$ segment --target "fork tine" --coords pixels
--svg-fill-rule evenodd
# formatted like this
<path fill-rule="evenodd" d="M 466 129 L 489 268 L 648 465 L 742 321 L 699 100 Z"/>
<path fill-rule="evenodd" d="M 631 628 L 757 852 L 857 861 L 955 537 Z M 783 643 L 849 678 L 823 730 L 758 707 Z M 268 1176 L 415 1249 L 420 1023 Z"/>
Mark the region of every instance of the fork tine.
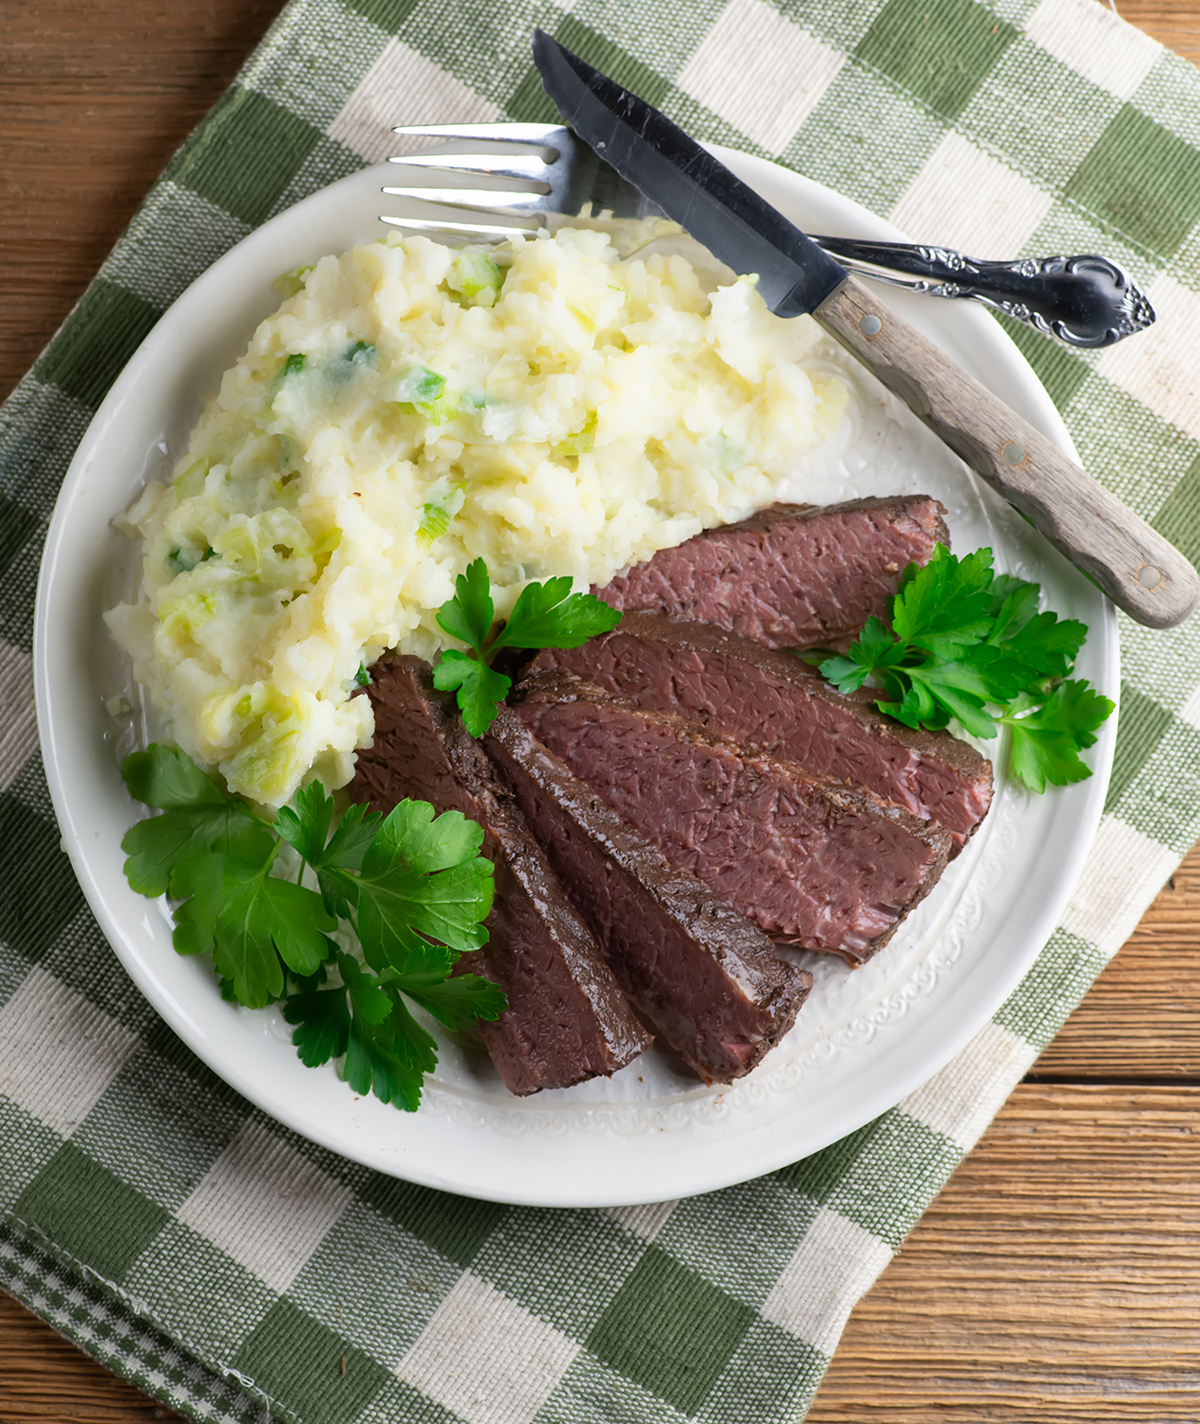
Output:
<path fill-rule="evenodd" d="M 503 238 L 519 234 L 533 234 L 538 231 L 541 224 L 536 223 L 532 226 L 468 223 L 460 223 L 449 220 L 436 220 L 398 217 L 383 215 L 380 220 L 392 226 L 420 232 L 441 231 L 469 237 L 488 236 Z"/>
<path fill-rule="evenodd" d="M 484 208 L 495 211 L 503 211 L 539 202 L 544 197 L 544 193 L 504 190 L 401 187 L 386 186 L 382 190 L 385 194 L 428 202 L 449 207 L 477 210 Z"/>
<path fill-rule="evenodd" d="M 529 123 L 482 123 L 478 124 L 426 125 L 396 126 L 391 131 L 398 134 L 450 139 L 470 139 L 498 141 L 554 147 L 556 138 L 560 140 L 567 132 L 564 125 Z"/>
<path fill-rule="evenodd" d="M 424 154 L 408 156 L 392 156 L 388 161 L 394 164 L 416 168 L 538 181 L 551 166 L 543 158 L 518 156 L 506 157 L 480 154 Z"/>

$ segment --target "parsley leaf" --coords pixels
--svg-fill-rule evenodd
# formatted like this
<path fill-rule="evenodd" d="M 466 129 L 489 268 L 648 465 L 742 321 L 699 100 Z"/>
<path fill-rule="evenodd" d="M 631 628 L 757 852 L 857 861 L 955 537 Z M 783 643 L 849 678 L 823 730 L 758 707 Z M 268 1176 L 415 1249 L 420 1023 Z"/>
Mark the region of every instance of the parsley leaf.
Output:
<path fill-rule="evenodd" d="M 985 709 L 988 698 L 988 685 L 977 669 L 966 660 L 948 661 L 931 658 L 922 665 L 904 669 L 920 702 L 921 712 L 918 720 L 908 723 L 912 726 L 925 725 L 944 726 L 949 717 L 955 717 L 970 734 L 984 738 L 996 736 L 994 721 Z M 890 707 L 880 704 L 880 710 L 891 712 Z"/>
<path fill-rule="evenodd" d="M 396 997 L 389 1018 L 377 1026 L 356 1017 L 352 1019 L 343 1070 L 344 1079 L 354 1091 L 364 1095 L 371 1091 L 385 1103 L 394 1103 L 408 1112 L 419 1108 L 423 1076 L 433 1071 L 438 1062 L 436 1040 L 412 1016 L 402 999 Z"/>
<path fill-rule="evenodd" d="M 408 996 L 450 1029 L 459 1029 L 481 1018 L 496 1019 L 507 1005 L 503 993 L 491 982 L 470 974 L 444 980 L 434 974 L 414 975 L 399 979 L 371 974 L 349 955 L 339 953 L 335 963 L 344 983 L 338 988 L 298 993 L 288 997 L 283 1010 L 286 1021 L 294 1025 L 293 1041 L 303 1062 L 314 1067 L 346 1054 L 345 1079 L 358 1093 L 372 1092 L 411 1111 L 419 1104 L 422 1076 L 437 1065 L 437 1046 L 431 1035 L 414 1020 L 401 994 Z"/>
<path fill-rule="evenodd" d="M 316 1067 L 345 1054 L 348 1045 L 351 1016 L 344 987 L 304 992 L 289 996 L 282 1009 L 286 1021 L 295 1026 L 292 1039 L 301 1060 L 307 1067 Z"/>
<path fill-rule="evenodd" d="M 339 987 L 314 991 L 308 990 L 289 996 L 283 1010 L 286 1021 L 296 1026 L 293 1041 L 303 1062 L 308 1066 L 317 1066 L 346 1053 L 353 1015 L 373 1025 L 382 1024 L 392 1011 L 393 999 L 375 976 L 366 971 L 349 955 L 339 952 L 334 962 L 344 982 Z"/>
<path fill-rule="evenodd" d="M 337 959 L 337 967 L 340 973 L 355 1016 L 373 1025 L 380 1025 L 388 1018 L 393 1006 L 393 999 L 377 978 L 362 967 L 357 960 L 346 954 L 340 954 Z"/>
<path fill-rule="evenodd" d="M 294 847 L 316 872 L 325 906 L 329 912 L 346 917 L 350 915 L 350 903 L 340 882 L 328 872 L 339 869 L 359 870 L 365 853 L 383 821 L 383 817 L 361 805 L 352 805 L 346 810 L 330 839 L 329 832 L 335 804 L 317 781 L 297 792 L 295 808 L 283 807 L 278 814 L 276 827 L 281 837 Z"/>
<path fill-rule="evenodd" d="M 457 811 L 447 811 L 437 816 L 429 803 L 410 799 L 399 803 L 383 822 L 363 863 L 364 869 L 394 865 L 403 858 L 414 869 L 424 874 L 453 868 L 478 853 L 483 841 L 483 828 Z"/>
<path fill-rule="evenodd" d="M 479 1019 L 496 1020 L 507 1006 L 503 992 L 491 981 L 476 975 L 464 974 L 441 980 L 410 974 L 395 981 L 405 994 L 423 1007 L 449 1029 L 460 1029 Z"/>
<path fill-rule="evenodd" d="M 131 886 L 139 893 L 154 897 L 166 893 L 171 870 L 186 859 L 210 850 L 230 854 L 255 862 L 269 854 L 274 840 L 268 829 L 253 817 L 244 803 L 227 798 L 214 782 L 182 752 L 154 743 L 146 751 L 133 753 L 122 762 L 121 773 L 132 796 L 147 805 L 164 810 L 164 815 L 136 823 L 120 842 L 128 857 L 124 869 Z"/>
<path fill-rule="evenodd" d="M 368 963 L 378 970 L 391 969 L 400 974 L 437 969 L 444 977 L 460 952 L 481 948 L 488 938 L 482 923 L 492 906 L 492 864 L 478 855 L 483 829 L 454 810 L 435 817 L 429 803 L 404 801 L 391 812 L 363 860 L 362 871 L 355 881 L 358 933 Z"/>
<path fill-rule="evenodd" d="M 352 805 L 335 825 L 334 801 L 317 782 L 305 787 L 271 827 L 202 772 L 183 752 L 156 744 L 126 760 L 121 769 L 131 792 L 163 813 L 134 827 L 127 871 L 132 885 L 148 894 L 169 893 L 177 902 L 173 943 L 180 954 L 211 954 L 223 998 L 256 1009 L 281 999 L 301 1061 L 312 1067 L 344 1056 L 343 1077 L 355 1089 L 412 1111 L 420 1102 L 423 1076 L 437 1064 L 437 1041 L 414 1018 L 405 996 L 451 1029 L 504 1012 L 506 998 L 496 986 L 471 974 L 449 978 L 460 953 L 486 944 L 484 921 L 492 905 L 492 864 L 480 856 L 483 828 L 454 811 L 439 815 L 425 802 L 405 801 L 386 818 Z M 280 847 L 286 840 L 320 884 L 320 893 L 276 873 Z M 356 930 L 370 968 L 329 938 L 340 927 Z"/>
<path fill-rule="evenodd" d="M 905 655 L 906 649 L 876 617 L 870 617 L 859 638 L 848 651 L 847 655 L 831 657 L 820 663 L 820 672 L 833 683 L 844 696 L 858 690 L 874 670 L 898 664 Z"/>
<path fill-rule="evenodd" d="M 490 583 L 485 561 L 479 557 L 467 566 L 467 570 L 456 578 L 456 592 L 454 597 L 441 605 L 436 620 L 443 630 L 470 647 L 480 656 L 494 620 L 494 604 L 490 594 Z"/>
<path fill-rule="evenodd" d="M 325 934 L 336 928 L 336 920 L 326 912 L 318 894 L 270 874 L 274 854 L 258 866 L 228 855 L 206 854 L 184 861 L 171 872 L 170 895 L 185 902 L 177 911 L 173 941 L 179 953 L 211 953 L 218 973 L 231 983 L 235 999 L 249 1008 L 260 1008 L 284 994 L 284 966 L 298 975 L 313 974 L 334 947 Z"/>
<path fill-rule="evenodd" d="M 511 679 L 491 668 L 481 660 L 453 649 L 443 651 L 433 670 L 433 683 L 441 691 L 456 691 L 459 709 L 468 732 L 474 737 L 482 737 L 495 717 L 498 706 L 511 687 Z"/>
<path fill-rule="evenodd" d="M 620 621 L 621 613 L 594 595 L 571 593 L 572 580 L 565 576 L 527 585 L 519 596 L 504 630 L 492 646 L 494 650 L 505 646 L 529 649 L 578 647 L 592 637 L 612 629 Z"/>
<path fill-rule="evenodd" d="M 927 565 L 919 569 L 912 565 L 906 570 L 892 605 L 892 624 L 896 636 L 903 641 L 916 644 L 941 658 L 952 658 L 959 647 L 975 642 L 986 635 L 992 625 L 989 612 L 992 577 L 992 550 L 982 549 L 959 560 L 939 543 Z"/>
<path fill-rule="evenodd" d="M 845 695 L 868 685 L 878 690 L 877 708 L 912 728 L 943 729 L 953 720 L 978 739 L 992 739 L 1003 724 L 1012 734 L 1010 768 L 1014 776 L 1039 793 L 1048 784 L 1067 784 L 1091 775 L 1078 753 L 1096 742 L 1094 734 L 1114 705 L 1081 681 L 1066 683 L 1088 630 L 1081 622 L 1038 611 L 1039 587 L 1018 577 L 994 574 L 992 551 L 984 548 L 959 559 L 938 544 L 927 566 L 906 568 L 890 608 L 891 628 L 872 617 L 855 643 L 844 654 L 805 656 Z"/>
<path fill-rule="evenodd" d="M 1079 756 L 1079 750 L 1095 744 L 1095 732 L 1115 708 L 1113 702 L 1080 680 L 1060 683 L 1041 706 L 1029 711 L 1018 709 L 1002 718 L 1012 733 L 1011 765 L 1015 774 L 1034 791 L 1042 792 L 1046 784 L 1065 785 L 1089 778 L 1091 771 Z"/>
<path fill-rule="evenodd" d="M 472 650 L 468 653 L 453 649 L 443 651 L 433 669 L 433 684 L 441 691 L 454 691 L 464 724 L 472 736 L 483 737 L 495 716 L 498 706 L 511 688 L 511 679 L 491 667 L 492 658 L 503 648 L 537 649 L 555 647 L 577 647 L 589 639 L 616 626 L 622 615 L 594 595 L 571 593 L 571 578 L 562 576 L 528 584 L 521 592 L 506 625 L 493 636 L 494 607 L 485 560 L 476 558 L 456 580 L 456 595 L 441 606 L 437 615 L 438 626 Z"/>
<path fill-rule="evenodd" d="M 1062 678 L 1070 671 L 1086 637 L 1087 627 L 1077 620 L 1060 620 L 1052 612 L 1042 612 L 1027 620 L 1020 629 L 1004 637 L 994 637 L 988 641 L 1000 649 L 1006 656 L 1042 677 Z"/>

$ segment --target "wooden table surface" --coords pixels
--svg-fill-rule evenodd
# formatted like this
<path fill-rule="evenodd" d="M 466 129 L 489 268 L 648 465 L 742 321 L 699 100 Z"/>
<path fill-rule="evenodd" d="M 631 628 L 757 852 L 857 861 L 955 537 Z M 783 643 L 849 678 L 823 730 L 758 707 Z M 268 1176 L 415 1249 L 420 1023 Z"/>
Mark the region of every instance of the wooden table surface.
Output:
<path fill-rule="evenodd" d="M 1200 846 L 1159 896 L 1142 925 L 1017 1091 L 851 1319 L 809 1419 L 812 1424 L 975 1424 L 1116 1424 L 1200 1419 Z M 280 0 L 78 0 L 71 6 L 0 0 L 0 398 L 27 369 L 95 272 L 171 153 L 219 95 L 280 8 Z M 0 1424 L 45 1420 L 126 1423 L 174 1417 L 94 1363 L 0 1293 Z M 1120 13 L 1164 43 L 1200 64 L 1200 0 L 1125 0 Z"/>

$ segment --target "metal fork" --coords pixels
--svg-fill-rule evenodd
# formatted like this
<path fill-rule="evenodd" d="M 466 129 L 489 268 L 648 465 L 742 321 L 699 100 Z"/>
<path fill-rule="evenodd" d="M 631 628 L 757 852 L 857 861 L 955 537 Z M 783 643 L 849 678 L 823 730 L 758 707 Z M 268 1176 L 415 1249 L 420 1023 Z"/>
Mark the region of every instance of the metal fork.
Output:
<path fill-rule="evenodd" d="M 511 181 L 516 185 L 493 188 L 385 186 L 383 193 L 509 221 L 472 221 L 440 216 L 383 216 L 382 221 L 408 230 L 500 239 L 545 226 L 549 214 L 576 215 L 589 201 L 596 212 L 607 210 L 615 217 L 642 217 L 660 214 L 656 207 L 564 126 L 532 123 L 398 126 L 395 134 L 479 145 L 474 151 L 423 153 L 393 157 L 388 161 L 421 174 L 468 175 Z M 1153 306 L 1122 268 L 1097 254 L 982 262 L 946 247 L 817 236 L 813 238 L 848 270 L 878 281 L 942 299 L 974 299 L 1073 347 L 1106 347 L 1149 326 L 1156 320 Z M 487 145 L 513 145 L 528 152 L 510 153 Z"/>

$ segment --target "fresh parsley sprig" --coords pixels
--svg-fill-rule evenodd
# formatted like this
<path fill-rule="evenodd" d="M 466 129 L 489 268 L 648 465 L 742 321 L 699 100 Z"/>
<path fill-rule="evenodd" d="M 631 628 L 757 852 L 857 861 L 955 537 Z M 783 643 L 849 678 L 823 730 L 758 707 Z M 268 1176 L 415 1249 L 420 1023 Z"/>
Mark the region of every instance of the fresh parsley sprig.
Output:
<path fill-rule="evenodd" d="M 455 692 L 464 724 L 473 737 L 483 736 L 496 714 L 497 706 L 511 688 L 511 679 L 491 667 L 492 659 L 503 649 L 573 648 L 616 626 L 622 614 L 594 595 L 571 592 L 572 579 L 565 576 L 528 584 L 520 594 L 507 622 L 493 632 L 495 613 L 486 561 L 479 557 L 456 579 L 456 595 L 440 607 L 436 622 L 450 636 L 467 645 L 471 651 L 443 650 L 433 672 L 434 685 L 441 690 Z"/>
<path fill-rule="evenodd" d="M 121 772 L 133 797 L 163 813 L 134 825 L 122 841 L 129 883 L 142 894 L 175 898 L 173 943 L 179 953 L 211 955 L 226 998 L 253 1009 L 281 1001 L 301 1060 L 311 1067 L 344 1055 L 343 1076 L 353 1089 L 411 1111 L 419 1107 L 423 1078 L 437 1063 L 436 1041 L 411 1015 L 410 1001 L 451 1029 L 498 1017 L 507 1005 L 501 989 L 477 975 L 450 976 L 461 954 L 487 943 L 483 922 L 492 906 L 492 865 L 479 854 L 483 829 L 454 810 L 437 816 L 429 803 L 404 800 L 386 818 L 355 804 L 334 824 L 334 802 L 317 782 L 303 789 L 272 826 L 224 791 L 179 749 L 153 744 L 125 759 Z M 274 872 L 285 840 L 315 874 L 318 890 L 287 879 Z M 365 966 L 330 937 L 345 924 L 362 946 Z"/>
<path fill-rule="evenodd" d="M 814 657 L 822 674 L 845 694 L 867 685 L 881 691 L 876 707 L 910 727 L 943 728 L 953 719 L 974 736 L 989 740 L 1005 725 L 1011 732 L 1010 768 L 1014 776 L 1035 791 L 1084 780 L 1092 774 L 1078 753 L 1096 743 L 1096 731 L 1115 705 L 1083 681 L 1067 681 L 1088 630 L 1083 623 L 1038 610 L 1040 586 L 993 570 L 992 549 L 983 548 L 960 559 L 938 544 L 927 566 L 908 566 L 890 608 L 891 629 L 874 616 L 845 655 Z"/>

